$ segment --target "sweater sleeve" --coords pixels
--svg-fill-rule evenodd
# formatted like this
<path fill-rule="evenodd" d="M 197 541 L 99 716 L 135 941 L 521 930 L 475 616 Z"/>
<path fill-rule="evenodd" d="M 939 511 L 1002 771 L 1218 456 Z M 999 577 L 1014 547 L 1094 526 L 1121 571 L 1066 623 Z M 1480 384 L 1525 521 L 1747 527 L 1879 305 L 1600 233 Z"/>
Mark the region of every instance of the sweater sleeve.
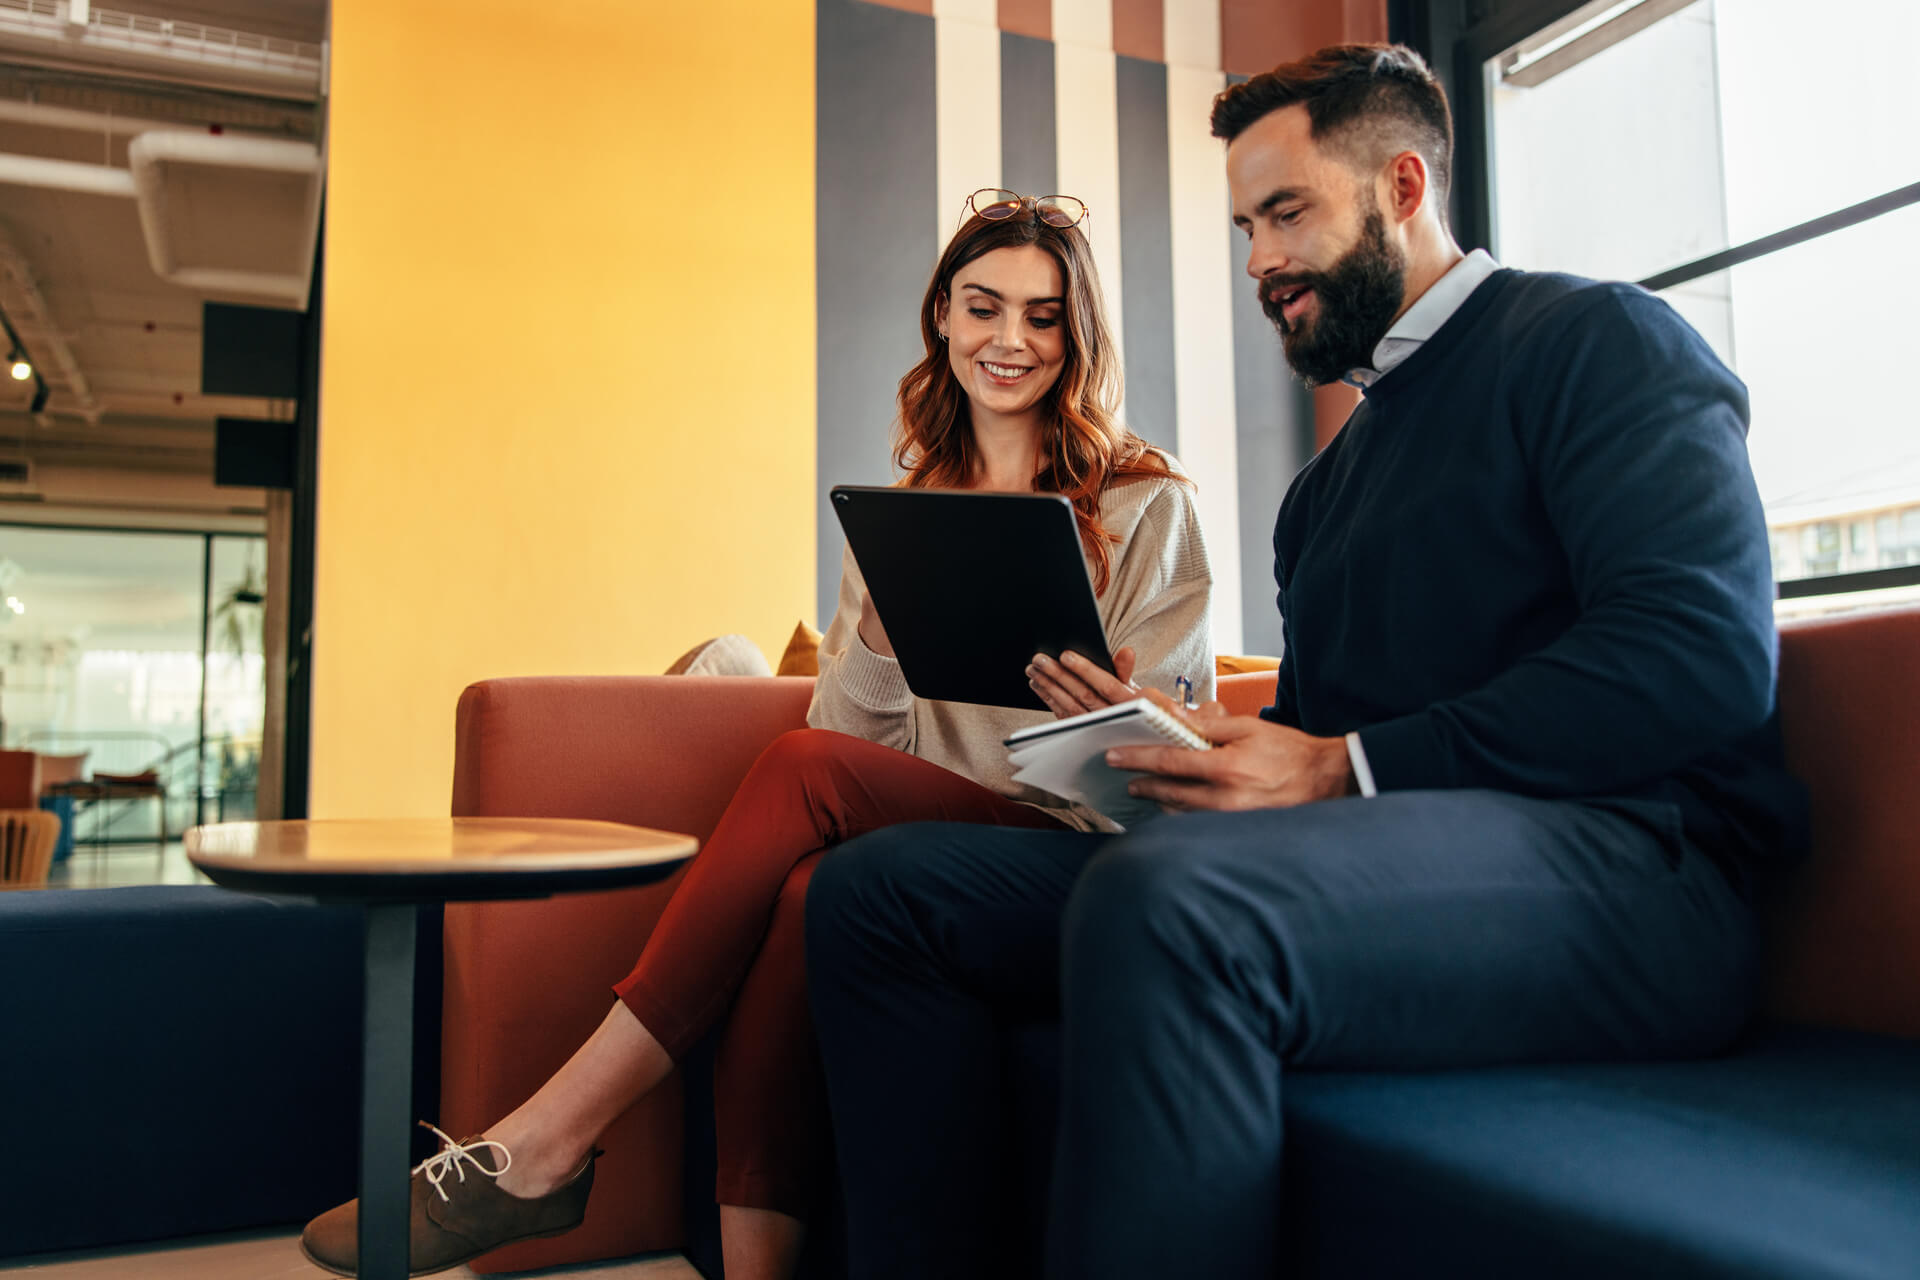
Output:
<path fill-rule="evenodd" d="M 843 553 L 842 579 L 836 611 L 818 651 L 818 675 L 807 717 L 809 726 L 841 732 L 911 753 L 916 744 L 915 702 L 895 659 L 872 652 L 857 633 L 865 584 L 849 547 Z"/>
<path fill-rule="evenodd" d="M 1191 680 L 1195 699 L 1205 702 L 1214 696 L 1215 670 L 1210 611 L 1212 577 L 1200 524 L 1187 487 L 1174 480 L 1157 480 L 1161 490 L 1149 500 L 1129 539 L 1119 550 L 1101 611 L 1111 650 L 1132 646 L 1136 650 L 1135 684 L 1174 696 L 1177 678 Z"/>
<path fill-rule="evenodd" d="M 1359 731 L 1379 790 L 1482 787 L 1542 796 L 1609 794 L 1652 781 L 1760 726 L 1772 712 L 1777 641 L 1771 606 L 1773 588 L 1763 512 L 1744 444 L 1748 405 L 1744 387 L 1665 303 L 1625 286 L 1609 289 L 1558 326 L 1544 325 L 1508 365 L 1523 380 L 1513 393 L 1513 425 L 1531 480 L 1565 556 L 1579 606 L 1569 629 L 1474 691 Z"/>

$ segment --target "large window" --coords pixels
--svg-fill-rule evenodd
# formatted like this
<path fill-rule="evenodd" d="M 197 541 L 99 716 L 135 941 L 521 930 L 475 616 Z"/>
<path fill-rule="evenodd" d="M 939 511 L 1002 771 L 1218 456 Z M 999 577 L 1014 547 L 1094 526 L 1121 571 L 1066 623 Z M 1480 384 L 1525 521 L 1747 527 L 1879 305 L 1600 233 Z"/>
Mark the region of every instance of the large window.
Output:
<path fill-rule="evenodd" d="M 1836 593 L 1870 591 L 1868 599 L 1919 598 L 1920 419 L 1898 373 L 1903 353 L 1920 349 L 1920 312 L 1909 296 L 1920 269 L 1920 100 L 1911 78 L 1870 51 L 1920 46 L 1920 5 L 1904 0 L 1592 0 L 1429 0 L 1395 5 L 1414 41 L 1447 46 L 1437 59 L 1460 110 L 1462 239 L 1485 242 L 1506 265 L 1640 282 L 1672 303 L 1746 382 L 1753 398 L 1749 449 L 1767 515 L 1784 613 L 1832 606 Z M 1858 50 L 1858 56 L 1809 58 L 1809 48 Z"/>
<path fill-rule="evenodd" d="M 264 539 L 243 535 L 133 532 L 0 525 L 0 745 L 73 758 L 82 775 L 154 773 L 166 787 L 168 828 L 173 834 L 196 822 L 251 816 L 264 713 L 264 681 L 260 624 L 264 591 Z M 153 804 L 97 805 L 80 819 L 80 838 L 135 842 L 153 839 L 159 813 Z"/>

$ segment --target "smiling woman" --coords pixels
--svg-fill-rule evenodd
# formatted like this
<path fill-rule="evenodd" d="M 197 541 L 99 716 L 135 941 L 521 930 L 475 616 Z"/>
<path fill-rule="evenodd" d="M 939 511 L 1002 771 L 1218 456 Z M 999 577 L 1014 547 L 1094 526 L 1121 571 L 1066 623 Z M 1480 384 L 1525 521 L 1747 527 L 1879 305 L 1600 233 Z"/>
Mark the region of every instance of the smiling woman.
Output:
<path fill-rule="evenodd" d="M 894 455 L 909 487 L 1000 488 L 1062 493 L 1072 500 L 1097 591 L 1106 590 L 1116 536 L 1099 523 L 1102 490 L 1131 479 L 1173 475 L 1166 461 L 1114 418 L 1122 389 L 1116 344 L 1106 319 L 1092 250 L 1078 225 L 1055 226 L 1036 207 L 1030 216 L 992 217 L 976 213 L 953 235 L 934 272 L 920 310 L 926 357 L 899 382 L 899 432 Z"/>
<path fill-rule="evenodd" d="M 1039 418 L 1041 402 L 1058 378 L 1065 358 L 1065 332 L 1061 324 L 1061 269 L 1047 253 L 1032 245 L 991 251 L 956 275 L 950 299 L 942 299 L 941 316 L 951 369 L 971 401 L 973 429 L 990 466 L 992 449 L 983 441 L 1023 430 Z M 1006 478 L 1023 485 L 1032 479 L 1032 459 L 1024 459 L 1025 468 Z M 989 487 L 1003 487 L 993 476 L 988 474 Z"/>

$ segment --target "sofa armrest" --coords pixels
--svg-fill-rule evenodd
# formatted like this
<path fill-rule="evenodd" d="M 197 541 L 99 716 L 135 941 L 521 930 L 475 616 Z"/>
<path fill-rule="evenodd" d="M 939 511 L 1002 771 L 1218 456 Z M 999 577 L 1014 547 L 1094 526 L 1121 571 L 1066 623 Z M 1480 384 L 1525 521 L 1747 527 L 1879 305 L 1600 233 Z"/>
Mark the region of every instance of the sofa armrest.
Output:
<path fill-rule="evenodd" d="M 1782 629 L 1779 680 L 1780 717 L 1789 766 L 1809 787 L 1813 842 L 1812 857 L 1774 882 L 1769 949 L 1772 1012 L 1794 1020 L 1920 1038 L 1920 799 L 1920 608 L 1910 607 L 1797 622 Z"/>
<path fill-rule="evenodd" d="M 1233 715 L 1254 716 L 1275 703 L 1277 674 L 1271 670 L 1236 674 L 1219 677 L 1216 682 L 1216 697 Z"/>
<path fill-rule="evenodd" d="M 552 677 L 490 680 L 467 688 L 458 702 L 453 816 L 568 817 L 624 822 L 708 837 L 754 759 L 782 732 L 803 727 L 813 681 L 799 678 L 683 677 Z M 510 1111 L 551 1075 L 597 1026 L 612 1003 L 610 986 L 629 971 L 679 880 L 679 876 L 634 890 L 566 895 L 543 901 L 449 904 L 445 911 L 441 1126 L 458 1136 L 478 1132 Z M 607 1131 L 588 1221 L 569 1235 L 510 1246 L 474 1263 L 477 1271 L 520 1270 L 677 1247 L 682 1239 L 681 1092 L 677 1078 L 657 1089 Z"/>
<path fill-rule="evenodd" d="M 748 768 L 775 736 L 803 725 L 813 681 L 799 678 L 684 677 L 645 676 L 492 679 L 469 687 L 458 702 L 453 816 L 571 817 L 623 822 L 707 836 Z"/>

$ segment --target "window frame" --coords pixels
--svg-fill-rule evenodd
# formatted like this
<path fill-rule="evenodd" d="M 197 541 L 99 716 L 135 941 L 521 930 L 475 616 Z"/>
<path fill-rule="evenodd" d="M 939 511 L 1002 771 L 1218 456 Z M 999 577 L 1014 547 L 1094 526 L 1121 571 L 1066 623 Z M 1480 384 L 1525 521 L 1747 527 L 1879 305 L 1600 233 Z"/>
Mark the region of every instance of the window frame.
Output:
<path fill-rule="evenodd" d="M 1589 0 L 1387 0 L 1389 39 L 1410 45 L 1425 57 L 1446 90 L 1454 115 L 1455 139 L 1454 171 L 1449 210 L 1456 237 L 1463 245 L 1490 247 L 1494 244 L 1492 142 L 1485 67 L 1492 58 L 1585 7 Z M 1920 202 L 1920 180 L 1848 206 L 1835 209 L 1787 228 L 1663 270 L 1634 283 L 1656 292 L 1797 246 Z M 1776 581 L 1777 596 L 1784 600 L 1920 585 L 1920 564 Z"/>

